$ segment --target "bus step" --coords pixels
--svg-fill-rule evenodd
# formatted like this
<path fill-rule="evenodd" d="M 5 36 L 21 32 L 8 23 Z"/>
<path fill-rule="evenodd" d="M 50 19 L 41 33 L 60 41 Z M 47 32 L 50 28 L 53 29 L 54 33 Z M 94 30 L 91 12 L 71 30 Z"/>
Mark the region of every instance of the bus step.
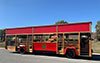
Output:
<path fill-rule="evenodd" d="M 58 53 L 62 55 L 65 53 L 61 52 L 63 53 Z"/>
<path fill-rule="evenodd" d="M 87 53 L 81 53 L 81 55 L 89 55 L 88 51 Z"/>

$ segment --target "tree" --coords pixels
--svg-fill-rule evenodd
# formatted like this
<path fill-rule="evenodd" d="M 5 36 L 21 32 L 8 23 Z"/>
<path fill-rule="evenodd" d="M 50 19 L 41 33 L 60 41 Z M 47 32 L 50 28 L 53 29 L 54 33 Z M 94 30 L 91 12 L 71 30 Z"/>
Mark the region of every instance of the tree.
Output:
<path fill-rule="evenodd" d="M 4 41 L 5 31 L 1 29 L 0 32 L 0 42 Z"/>
<path fill-rule="evenodd" d="M 96 28 L 96 36 L 97 40 L 99 40 L 100 42 L 100 21 L 97 21 Z"/>
<path fill-rule="evenodd" d="M 61 24 L 67 24 L 69 23 L 63 20 L 59 20 L 61 21 L 58 21 L 55 23 L 56 25 Z"/>

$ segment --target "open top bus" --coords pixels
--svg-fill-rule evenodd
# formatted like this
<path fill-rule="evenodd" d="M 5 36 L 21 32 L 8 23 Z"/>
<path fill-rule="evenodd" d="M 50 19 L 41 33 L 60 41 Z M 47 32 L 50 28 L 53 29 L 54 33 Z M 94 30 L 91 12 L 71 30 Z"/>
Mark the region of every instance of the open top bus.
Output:
<path fill-rule="evenodd" d="M 38 51 L 41 52 L 52 52 L 57 54 L 64 55 L 67 57 L 69 57 L 73 58 L 77 56 L 81 56 L 92 57 L 92 53 L 91 49 L 92 51 L 91 34 L 91 22 L 86 22 L 82 23 L 73 23 L 67 24 L 55 25 L 39 26 L 26 27 L 16 28 L 9 28 L 5 29 L 6 34 L 5 37 L 6 41 L 5 39 L 5 48 L 10 51 L 15 52 L 26 53 L 26 52 L 30 53 L 34 53 Z"/>

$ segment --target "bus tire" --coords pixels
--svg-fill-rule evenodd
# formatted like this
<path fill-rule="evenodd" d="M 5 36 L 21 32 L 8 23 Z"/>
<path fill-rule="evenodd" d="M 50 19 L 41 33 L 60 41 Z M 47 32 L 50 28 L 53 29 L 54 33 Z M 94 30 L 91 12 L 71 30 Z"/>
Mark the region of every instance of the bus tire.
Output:
<path fill-rule="evenodd" d="M 75 58 L 76 56 L 76 54 L 74 50 L 70 50 L 66 51 L 66 57 L 69 58 Z"/>
<path fill-rule="evenodd" d="M 20 54 L 25 54 L 25 52 L 24 48 L 21 48 L 20 50 Z"/>

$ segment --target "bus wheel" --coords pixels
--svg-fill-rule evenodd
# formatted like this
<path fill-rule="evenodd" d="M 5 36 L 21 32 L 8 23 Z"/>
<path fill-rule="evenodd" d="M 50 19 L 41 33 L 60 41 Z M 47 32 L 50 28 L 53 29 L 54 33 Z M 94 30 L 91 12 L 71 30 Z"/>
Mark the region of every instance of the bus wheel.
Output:
<path fill-rule="evenodd" d="M 66 53 L 66 57 L 69 58 L 75 58 L 76 56 L 75 51 L 73 50 L 68 50 Z"/>
<path fill-rule="evenodd" d="M 25 50 L 22 48 L 21 47 L 20 52 L 21 54 L 25 54 Z"/>

